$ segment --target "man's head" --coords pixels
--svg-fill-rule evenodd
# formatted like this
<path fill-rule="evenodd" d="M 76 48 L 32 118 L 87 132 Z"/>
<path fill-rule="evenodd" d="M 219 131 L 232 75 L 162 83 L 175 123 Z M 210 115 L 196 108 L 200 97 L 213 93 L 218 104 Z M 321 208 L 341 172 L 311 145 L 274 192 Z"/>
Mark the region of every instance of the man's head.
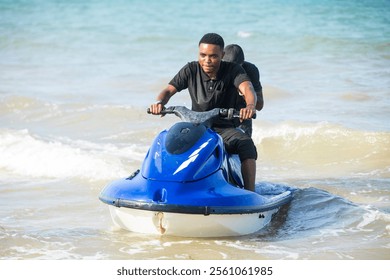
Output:
<path fill-rule="evenodd" d="M 224 42 L 223 38 L 219 35 L 215 33 L 208 33 L 204 35 L 199 42 L 199 46 L 202 44 L 211 44 L 219 46 L 223 51 L 224 47 Z"/>
<path fill-rule="evenodd" d="M 231 44 L 231 45 L 226 46 L 224 50 L 225 54 L 223 58 L 224 58 L 224 61 L 233 62 L 241 65 L 244 61 L 245 60 L 244 53 L 242 49 L 239 45 L 235 44 Z"/>
<path fill-rule="evenodd" d="M 199 42 L 199 55 L 198 60 L 201 67 L 206 74 L 211 78 L 216 78 L 216 76 L 220 66 L 220 64 L 224 55 L 224 42 L 223 38 L 219 35 L 215 33 L 208 33 L 203 36 Z"/>

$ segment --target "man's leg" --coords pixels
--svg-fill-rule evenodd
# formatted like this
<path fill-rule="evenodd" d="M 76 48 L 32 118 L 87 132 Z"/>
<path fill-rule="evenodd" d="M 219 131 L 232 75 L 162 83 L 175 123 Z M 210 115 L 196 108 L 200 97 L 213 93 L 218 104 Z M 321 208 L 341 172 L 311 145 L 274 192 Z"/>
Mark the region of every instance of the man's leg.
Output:
<path fill-rule="evenodd" d="M 255 187 L 256 169 L 256 160 L 254 159 L 247 159 L 241 162 L 241 170 L 244 182 L 244 188 L 250 191 L 255 191 Z"/>
<path fill-rule="evenodd" d="M 226 148 L 229 153 L 238 153 L 241 161 L 241 172 L 243 177 L 245 190 L 255 191 L 256 168 L 256 164 L 257 154 L 256 148 L 251 137 L 239 129 L 231 128 L 221 129 L 215 130 L 222 136 Z"/>

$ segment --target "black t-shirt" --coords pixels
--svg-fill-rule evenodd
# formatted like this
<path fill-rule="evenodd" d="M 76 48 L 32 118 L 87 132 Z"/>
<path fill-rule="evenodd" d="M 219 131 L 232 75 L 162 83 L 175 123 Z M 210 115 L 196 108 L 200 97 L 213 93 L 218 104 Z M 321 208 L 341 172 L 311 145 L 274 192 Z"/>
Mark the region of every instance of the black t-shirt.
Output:
<path fill-rule="evenodd" d="M 262 86 L 260 80 L 260 74 L 258 68 L 253 64 L 249 62 L 245 61 L 244 61 L 242 65 L 242 66 L 246 72 L 250 79 L 253 85 L 254 89 L 256 93 L 262 93 Z M 246 106 L 245 101 L 243 97 L 239 97 L 237 101 L 237 106 L 235 107 L 236 109 L 245 108 Z"/>
<path fill-rule="evenodd" d="M 237 89 L 242 82 L 251 80 L 244 70 L 239 64 L 222 61 L 217 76 L 215 80 L 210 79 L 204 72 L 196 60 L 185 65 L 169 83 L 171 85 L 175 87 L 178 92 L 188 89 L 192 102 L 192 110 L 200 112 L 207 111 L 216 108 L 236 108 L 238 93 Z M 234 121 L 221 120 L 214 123 L 214 126 L 219 127 L 234 127 Z"/>

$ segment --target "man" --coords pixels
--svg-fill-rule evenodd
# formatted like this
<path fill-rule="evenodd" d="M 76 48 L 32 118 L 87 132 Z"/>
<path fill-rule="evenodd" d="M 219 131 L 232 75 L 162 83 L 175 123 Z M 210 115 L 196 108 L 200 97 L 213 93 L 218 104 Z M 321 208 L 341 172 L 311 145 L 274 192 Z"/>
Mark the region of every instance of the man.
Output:
<path fill-rule="evenodd" d="M 211 110 L 215 108 L 234 108 L 237 100 L 238 90 L 242 95 L 247 105 L 240 110 L 240 121 L 249 119 L 255 114 L 256 95 L 251 82 L 245 71 L 241 66 L 234 63 L 221 61 L 224 55 L 224 40 L 220 35 L 213 33 L 208 33 L 203 36 L 200 41 L 198 46 L 199 50 L 198 61 L 194 61 L 187 64 L 179 71 L 166 87 L 158 94 L 156 102 L 149 107 L 152 114 L 159 114 L 168 101 L 175 93 L 185 89 L 188 89 L 192 102 L 192 110 L 200 112 Z M 234 120 L 222 120 L 215 121 L 212 128 L 220 134 L 224 142 L 226 150 L 230 153 L 238 153 L 242 164 L 241 168 L 245 189 L 255 191 L 256 166 L 257 152 L 252 139 L 242 131 L 236 128 Z"/>
<path fill-rule="evenodd" d="M 262 86 L 260 80 L 260 76 L 258 68 L 253 64 L 249 62 L 245 61 L 244 53 L 242 49 L 238 44 L 233 44 L 226 46 L 224 50 L 225 54 L 223 59 L 224 61 L 233 62 L 238 64 L 242 66 L 250 78 L 257 95 L 257 99 L 256 108 L 259 112 L 262 109 L 264 104 L 262 90 Z M 248 119 L 243 121 L 239 127 L 242 129 L 250 136 L 252 135 L 252 119 Z M 239 97 L 235 108 L 238 109 L 245 107 L 245 101 L 243 98 Z"/>

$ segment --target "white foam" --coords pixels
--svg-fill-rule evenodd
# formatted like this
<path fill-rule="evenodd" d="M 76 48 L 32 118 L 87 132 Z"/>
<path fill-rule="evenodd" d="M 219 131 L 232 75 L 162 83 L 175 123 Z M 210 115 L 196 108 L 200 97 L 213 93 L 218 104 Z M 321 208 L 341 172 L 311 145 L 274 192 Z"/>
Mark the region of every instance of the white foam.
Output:
<path fill-rule="evenodd" d="M 247 38 L 252 36 L 252 33 L 245 31 L 240 31 L 237 33 L 238 37 L 243 38 Z"/>
<path fill-rule="evenodd" d="M 293 141 L 298 139 L 303 136 L 311 136 L 315 135 L 322 129 L 323 129 L 330 125 L 326 122 L 321 122 L 313 124 L 311 123 L 300 123 L 289 121 L 291 122 L 286 122 L 275 124 L 262 123 L 258 125 L 254 122 L 254 125 L 256 125 L 253 130 L 253 138 L 256 143 L 260 143 L 263 139 L 270 138 L 279 137 Z"/>
<path fill-rule="evenodd" d="M 89 143 L 86 141 L 77 141 L 67 143 L 57 140 L 46 140 L 30 134 L 27 130 L 12 131 L 8 130 L 6 131 L 0 131 L 0 169 L 21 175 L 31 177 L 45 177 L 56 178 L 79 177 L 86 179 L 98 180 L 116 178 L 126 176 L 128 173 L 126 166 L 121 162 L 119 155 L 131 157 L 131 148 L 120 149 L 112 145 L 99 145 L 95 143 Z"/>
<path fill-rule="evenodd" d="M 381 220 L 386 223 L 389 223 L 390 221 L 390 214 L 385 213 L 378 211 L 380 210 L 372 209 L 368 209 L 368 212 L 362 216 L 362 219 L 360 223 L 356 226 L 359 230 L 364 231 L 373 231 L 373 229 L 368 227 L 370 226 L 370 225 L 379 220 Z"/>

